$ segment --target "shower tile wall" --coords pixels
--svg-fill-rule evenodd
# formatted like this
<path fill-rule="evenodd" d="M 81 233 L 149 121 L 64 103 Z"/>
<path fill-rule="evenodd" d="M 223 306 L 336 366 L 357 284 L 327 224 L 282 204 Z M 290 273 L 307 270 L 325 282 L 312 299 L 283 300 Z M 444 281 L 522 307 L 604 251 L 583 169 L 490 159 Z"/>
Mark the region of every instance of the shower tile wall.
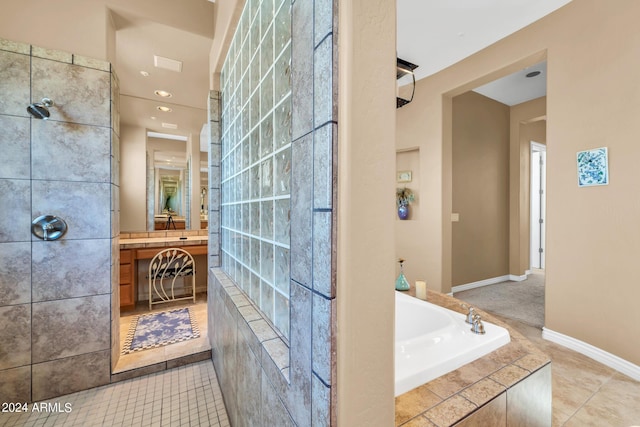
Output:
<path fill-rule="evenodd" d="M 248 0 L 228 55 L 222 78 L 222 199 L 222 268 L 211 268 L 209 276 L 209 319 L 214 365 L 218 374 L 230 420 L 233 425 L 335 425 L 335 358 L 335 232 L 335 202 L 337 127 L 337 41 L 334 35 L 338 2 L 333 0 Z M 289 53 L 291 57 L 290 96 L 277 76 L 287 70 Z M 263 154 L 264 140 L 273 141 L 274 156 L 265 156 L 266 162 L 252 154 Z M 290 295 L 289 310 L 279 310 L 274 297 Z M 290 179 L 278 180 L 279 166 L 290 164 Z M 266 294 L 267 307 L 274 307 L 273 316 L 265 306 L 265 282 L 273 289 Z"/>
<path fill-rule="evenodd" d="M 112 306 L 117 297 L 112 291 L 117 280 L 117 224 L 118 128 L 111 125 L 118 122 L 117 79 L 106 62 L 0 39 L 0 191 L 3 201 L 0 205 L 0 369 L 0 402 L 36 401 L 104 384 L 110 382 L 112 335 Z M 57 215 L 67 222 L 68 232 L 58 241 L 43 241 L 33 237 L 30 231 L 32 219 L 45 214 Z M 51 98 L 56 104 L 49 108 L 51 116 L 47 121 L 30 118 L 26 106 L 45 97 Z"/>

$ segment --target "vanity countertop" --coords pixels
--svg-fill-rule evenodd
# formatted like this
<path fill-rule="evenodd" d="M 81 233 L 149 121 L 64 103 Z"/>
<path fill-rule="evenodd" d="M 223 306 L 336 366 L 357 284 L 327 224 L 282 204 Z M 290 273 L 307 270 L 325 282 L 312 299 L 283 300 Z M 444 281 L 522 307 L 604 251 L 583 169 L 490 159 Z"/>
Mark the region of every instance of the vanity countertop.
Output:
<path fill-rule="evenodd" d="M 179 246 L 204 245 L 208 244 L 208 234 L 206 230 L 197 230 L 193 231 L 162 231 L 152 232 L 130 233 L 122 233 L 119 241 L 121 249 L 145 248 L 171 246 Z"/>
<path fill-rule="evenodd" d="M 400 426 L 419 416 L 430 420 L 437 425 L 452 425 L 544 366 L 550 363 L 550 358 L 521 334 L 494 316 L 474 307 L 484 320 L 503 327 L 510 332 L 511 342 L 496 350 L 470 363 L 395 398 L 396 426 Z M 432 303 L 465 314 L 463 302 L 450 296 L 435 291 L 427 290 L 427 301 Z M 415 287 L 406 292 L 415 298 Z"/>

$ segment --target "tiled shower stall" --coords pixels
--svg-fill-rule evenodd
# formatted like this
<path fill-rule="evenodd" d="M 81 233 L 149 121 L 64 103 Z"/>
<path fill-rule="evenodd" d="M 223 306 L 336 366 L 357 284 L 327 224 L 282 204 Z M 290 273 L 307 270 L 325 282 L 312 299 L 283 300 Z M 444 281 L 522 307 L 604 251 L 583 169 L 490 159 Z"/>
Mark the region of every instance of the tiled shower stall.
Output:
<path fill-rule="evenodd" d="M 118 307 L 118 251 L 116 235 L 118 228 L 118 83 L 109 63 L 66 53 L 0 39 L 0 213 L 0 325 L 0 402 L 37 401 L 109 383 L 114 351 L 118 351 L 118 328 L 112 326 L 116 316 L 112 315 L 112 307 Z M 46 241 L 34 237 L 31 232 L 32 220 L 47 213 L 66 220 L 68 231 L 60 240 Z M 49 121 L 31 118 L 26 107 L 46 97 L 54 100 Z"/>

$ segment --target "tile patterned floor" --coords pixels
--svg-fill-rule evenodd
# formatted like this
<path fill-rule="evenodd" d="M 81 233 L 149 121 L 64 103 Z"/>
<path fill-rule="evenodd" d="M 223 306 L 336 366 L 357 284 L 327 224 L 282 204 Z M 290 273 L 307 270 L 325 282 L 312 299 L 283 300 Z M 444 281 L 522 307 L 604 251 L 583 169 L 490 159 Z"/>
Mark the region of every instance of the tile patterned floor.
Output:
<path fill-rule="evenodd" d="M 496 316 L 524 335 L 552 358 L 553 427 L 621 427 L 640 426 L 640 383 L 584 355 L 541 338 L 541 330 L 518 321 Z"/>
<path fill-rule="evenodd" d="M 212 362 L 209 360 L 193 364 L 52 399 L 44 403 L 58 403 L 58 407 L 62 412 L 53 411 L 33 412 L 33 404 L 28 405 L 29 413 L 17 414 L 0 413 L 0 426 L 83 426 L 200 426 L 229 427 L 229 422 Z M 583 355 L 543 339 L 539 329 L 517 321 L 500 317 L 552 357 L 553 427 L 619 427 L 640 426 L 640 383 Z M 64 412 L 65 404 L 72 404 L 70 413 Z M 159 358 L 166 355 L 158 353 Z"/>
<path fill-rule="evenodd" d="M 59 426 L 63 427 L 78 426 L 86 427 L 95 426 L 201 426 L 226 427 L 230 426 L 216 375 L 211 361 L 204 361 L 155 374 L 120 382 L 52 399 L 46 403 L 58 403 L 58 409 L 50 412 L 31 412 L 34 406 L 29 404 L 28 413 L 16 414 L 0 413 L 0 426 Z M 63 409 L 70 405 L 71 410 L 66 414 Z"/>

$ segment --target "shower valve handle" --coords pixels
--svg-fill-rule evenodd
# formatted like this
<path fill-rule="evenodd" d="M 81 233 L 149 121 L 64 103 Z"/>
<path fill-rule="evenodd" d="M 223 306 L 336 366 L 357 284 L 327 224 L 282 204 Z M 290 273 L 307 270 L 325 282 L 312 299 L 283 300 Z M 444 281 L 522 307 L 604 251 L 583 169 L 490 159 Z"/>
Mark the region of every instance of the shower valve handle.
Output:
<path fill-rule="evenodd" d="M 44 215 L 33 220 L 31 229 L 33 234 L 37 237 L 43 240 L 48 241 L 56 240 L 62 237 L 67 232 L 67 224 L 63 219 L 52 215 Z"/>

